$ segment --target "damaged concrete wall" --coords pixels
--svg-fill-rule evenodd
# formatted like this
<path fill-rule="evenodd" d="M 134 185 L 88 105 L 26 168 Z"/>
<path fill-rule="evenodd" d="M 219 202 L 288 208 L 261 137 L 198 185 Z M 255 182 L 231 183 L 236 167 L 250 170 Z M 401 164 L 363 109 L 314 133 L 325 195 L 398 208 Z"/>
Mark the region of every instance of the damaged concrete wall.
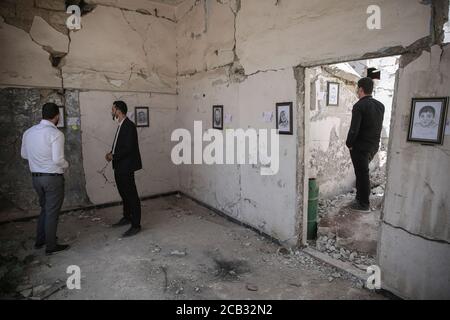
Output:
<path fill-rule="evenodd" d="M 450 45 L 442 48 L 438 46 L 431 47 L 431 52 L 425 51 L 416 59 L 412 56 L 402 57 L 399 73 L 397 93 L 395 100 L 396 107 L 391 128 L 392 134 L 388 164 L 388 179 L 379 253 L 381 253 L 379 259 L 383 271 L 382 280 L 385 287 L 402 296 L 410 298 L 450 299 L 450 181 L 449 177 L 450 167 L 450 138 L 448 130 L 443 146 L 427 146 L 407 141 L 411 107 L 411 99 L 415 97 L 436 97 L 449 96 L 450 80 L 448 73 L 450 69 Z"/>
<path fill-rule="evenodd" d="M 311 68 L 309 73 L 311 76 L 310 80 L 311 94 L 310 113 L 309 172 L 310 178 L 316 178 L 320 189 L 320 198 L 330 198 L 340 194 L 353 190 L 355 180 L 352 163 L 345 143 L 350 125 L 353 105 L 357 102 L 356 88 L 359 77 L 356 73 L 352 73 L 349 65 L 347 65 L 347 71 L 339 65 L 328 66 Z M 338 106 L 327 106 L 327 85 L 328 81 L 339 83 L 340 90 Z"/>
<path fill-rule="evenodd" d="M 164 19 L 131 11 L 122 10 L 111 7 L 97 6 L 91 13 L 82 18 L 83 28 L 79 31 L 71 34 L 71 40 L 70 51 L 65 60 L 62 70 L 65 86 L 72 88 L 87 88 L 91 90 L 137 91 L 148 92 L 176 93 L 176 62 L 175 23 Z"/>
<path fill-rule="evenodd" d="M 1 167 L 1 178 L 0 190 L 2 201 L 2 209 L 9 209 L 7 211 L 19 214 L 8 218 L 14 218 L 26 216 L 38 209 L 39 205 L 37 197 L 32 186 L 28 162 L 22 159 L 20 153 L 23 133 L 30 127 L 40 122 L 42 105 L 50 101 L 66 107 L 66 119 L 80 119 L 80 110 L 78 96 L 78 91 L 69 91 L 61 92 L 54 90 L 10 88 L 0 89 L 0 105 L 1 115 L 0 119 L 1 145 L 0 161 Z M 65 197 L 64 208 L 80 206 L 89 204 L 89 200 L 85 191 L 85 182 L 83 168 L 80 159 L 82 158 L 81 137 L 80 127 L 76 125 L 61 129 L 65 135 L 66 140 L 65 147 L 66 158 L 70 165 L 66 173 Z M 2 220 L 7 219 L 2 216 Z"/>
<path fill-rule="evenodd" d="M 241 4 L 236 23 L 236 54 L 247 75 L 259 70 L 276 69 L 299 65 L 315 65 L 329 62 L 346 61 L 359 58 L 368 53 L 375 52 L 383 52 L 391 47 L 407 47 L 422 38 L 430 36 L 430 28 L 431 6 L 420 0 L 376 1 L 381 11 L 381 30 L 368 30 L 367 21 L 370 16 L 367 12 L 368 6 L 375 4 L 369 0 L 327 1 L 291 0 L 274 1 L 270 0 L 243 0 Z"/>
<path fill-rule="evenodd" d="M 381 80 L 375 80 L 373 97 L 385 105 L 385 113 L 380 151 L 371 163 L 372 185 L 376 187 L 380 182 L 376 177 L 378 172 L 383 173 L 385 169 L 385 160 L 391 119 L 392 105 L 395 83 L 396 73 L 398 69 L 398 57 L 387 57 L 385 58 L 363 60 L 346 63 L 309 68 L 310 82 L 310 152 L 309 167 L 310 177 L 316 178 L 320 187 L 320 193 L 322 198 L 330 198 L 340 194 L 349 192 L 354 188 L 355 180 L 353 168 L 348 150 L 345 144 L 352 117 L 352 108 L 358 100 L 356 93 L 357 83 L 360 78 L 367 75 L 367 68 L 372 67 L 381 71 Z M 340 84 L 339 106 L 327 106 L 327 82 L 335 82 Z"/>
<path fill-rule="evenodd" d="M 0 62 L 0 85 L 120 91 L 131 91 L 176 93 L 176 48 L 175 33 L 174 8 L 162 4 L 171 18 L 157 15 L 159 5 L 144 1 L 90 1 L 89 10 L 81 17 L 82 29 L 71 33 L 64 24 L 69 16 L 65 11 L 64 1 L 35 1 L 29 0 L 11 1 L 0 2 L 0 40 L 2 44 L 2 58 Z"/>
<path fill-rule="evenodd" d="M 113 101 L 122 100 L 126 102 L 129 110 L 128 117 L 134 121 L 134 107 L 143 106 L 149 107 L 150 128 L 138 128 L 138 135 L 143 166 L 143 170 L 136 173 L 136 184 L 141 197 L 175 191 L 179 189 L 178 178 L 178 168 L 174 166 L 171 160 L 171 145 L 170 138 L 175 125 L 176 111 L 176 96 L 167 94 L 89 91 L 80 93 L 81 120 L 83 155 L 82 161 L 86 179 L 86 189 L 90 199 L 95 204 L 100 204 L 121 201 L 115 185 L 114 176 L 111 164 L 106 163 L 105 155 L 111 151 L 117 124 L 111 119 L 111 108 Z"/>
<path fill-rule="evenodd" d="M 261 111 L 269 111 L 277 101 L 292 100 L 302 94 L 303 84 L 287 75 L 293 67 L 300 65 L 305 66 L 362 58 L 366 56 L 389 54 L 401 51 L 417 41 L 430 35 L 431 6 L 418 1 L 379 1 L 382 14 L 382 30 L 368 30 L 367 25 L 369 1 L 335 1 L 324 3 L 293 0 L 274 1 L 268 0 L 219 1 L 213 0 L 187 0 L 177 7 L 177 34 L 179 93 L 178 99 L 180 127 L 192 128 L 193 120 L 203 120 L 210 124 L 212 102 L 223 105 L 240 115 L 239 121 L 231 126 L 247 128 L 249 124 L 261 126 L 259 119 Z M 282 173 L 277 181 L 263 181 L 243 168 L 214 168 L 206 166 L 181 167 L 181 189 L 187 193 L 282 240 L 298 237 L 298 228 L 302 219 L 302 207 L 297 207 L 303 200 L 303 183 L 300 173 L 296 174 L 301 162 L 291 167 L 292 153 L 302 154 L 303 138 L 295 133 L 292 141 L 285 139 L 282 155 L 285 168 L 292 171 L 289 176 Z M 245 94 L 254 101 L 242 96 L 246 85 L 257 93 Z M 271 204 L 262 198 L 262 194 L 271 194 Z M 243 189 L 246 184 L 249 196 L 246 202 Z M 291 99 L 291 91 L 285 92 L 283 86 L 294 88 Z M 257 94 L 267 96 L 267 101 L 260 101 Z M 284 206 L 286 201 L 292 201 L 294 207 Z M 207 101 L 202 99 L 202 92 L 206 93 Z M 223 196 L 223 201 L 217 201 L 217 195 Z M 299 123 L 303 123 L 303 115 L 299 115 Z M 257 100 L 263 108 L 254 106 Z M 225 82 L 222 90 L 216 88 Z M 302 193 L 295 196 L 295 189 Z M 234 182 L 236 178 L 240 179 L 238 185 Z M 240 102 L 248 99 L 246 105 Z M 223 185 L 219 177 L 225 181 Z"/>
<path fill-rule="evenodd" d="M 295 184 L 296 142 L 295 136 L 281 136 L 280 141 L 280 172 L 273 176 L 261 176 L 259 166 L 248 165 L 200 165 L 182 166 L 180 170 L 180 182 L 182 191 L 231 216 L 271 235 L 277 239 L 290 245 L 296 243 L 296 193 Z M 228 68 L 220 68 L 213 71 L 180 78 L 178 103 L 180 110 L 178 117 L 180 127 L 193 131 L 194 121 L 203 121 L 203 131 L 212 127 L 212 105 L 224 105 L 224 113 L 232 117 L 231 123 L 225 123 L 225 130 L 242 128 L 269 129 L 275 128 L 275 116 L 269 124 L 263 120 L 263 112 L 275 112 L 275 103 L 280 102 L 291 101 L 296 104 L 296 83 L 292 69 L 263 73 L 249 77 L 241 82 L 235 82 L 230 79 Z"/>
<path fill-rule="evenodd" d="M 194 1 L 196 2 L 188 1 L 184 6 L 191 4 L 187 11 L 180 15 L 177 25 L 178 75 L 184 75 L 209 70 L 230 64 L 234 61 L 235 57 L 234 49 L 235 47 L 235 16 L 238 9 L 238 5 L 239 1 L 235 0 L 214 1 L 206 0 Z"/>

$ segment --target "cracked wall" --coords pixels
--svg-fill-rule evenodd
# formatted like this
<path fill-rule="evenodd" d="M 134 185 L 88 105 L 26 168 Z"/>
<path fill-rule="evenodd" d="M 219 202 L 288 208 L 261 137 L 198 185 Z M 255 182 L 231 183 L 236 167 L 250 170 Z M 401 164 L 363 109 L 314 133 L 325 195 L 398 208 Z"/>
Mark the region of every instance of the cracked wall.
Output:
<path fill-rule="evenodd" d="M 2 44 L 2 58 L 0 62 L 0 85 L 13 86 L 122 91 L 176 93 L 176 74 L 177 74 L 174 8 L 163 4 L 159 5 L 144 1 L 90 1 L 90 8 L 82 17 L 82 30 L 69 33 L 64 21 L 70 16 L 65 11 L 64 1 L 48 0 L 35 1 L 29 0 L 12 1 L 8 0 L 0 2 L 0 40 Z"/>
<path fill-rule="evenodd" d="M 281 136 L 280 141 L 280 172 L 274 176 L 261 176 L 259 165 L 188 165 L 180 167 L 180 185 L 183 192 L 213 207 L 274 237 L 287 245 L 294 245 L 297 239 L 295 219 L 296 215 L 296 193 L 295 184 L 296 142 L 295 136 Z M 269 123 L 264 121 L 262 112 L 275 112 L 275 106 L 277 102 L 291 101 L 296 104 L 296 83 L 292 69 L 288 69 L 251 76 L 239 83 L 231 81 L 228 68 L 220 68 L 208 72 L 180 78 L 178 104 L 181 111 L 178 116 L 179 126 L 193 131 L 194 121 L 203 121 L 203 131 L 211 128 L 212 105 L 224 105 L 224 113 L 232 116 L 232 121 L 225 124 L 225 130 L 242 128 L 269 129 L 275 127 L 275 116 Z"/>
<path fill-rule="evenodd" d="M 448 299 L 450 291 L 450 274 L 449 270 L 450 258 L 450 182 L 448 173 L 450 172 L 450 137 L 448 131 L 443 146 L 426 146 L 416 143 L 407 142 L 407 138 L 411 108 L 411 99 L 415 97 L 432 97 L 449 96 L 450 80 L 448 73 L 450 66 L 450 46 L 433 46 L 430 51 L 423 51 L 419 57 L 405 66 L 404 62 L 410 58 L 402 56 L 395 102 L 396 106 L 391 127 L 392 135 L 388 165 L 388 178 L 380 246 L 380 264 L 384 272 L 383 279 L 392 291 L 409 298 Z"/>
<path fill-rule="evenodd" d="M 423 4 L 420 0 L 377 1 L 382 13 L 382 28 L 378 30 L 368 30 L 366 23 L 369 16 L 365 11 L 373 2 L 369 0 L 328 1 L 290 0 L 275 1 L 271 0 L 242 0 L 236 23 L 237 33 L 236 53 L 246 74 L 251 74 L 260 70 L 277 69 L 300 65 L 315 65 L 341 61 L 356 60 L 366 53 L 375 52 L 380 52 L 390 47 L 407 47 L 419 39 L 430 36 L 430 22 L 431 12 L 430 5 Z"/>
<path fill-rule="evenodd" d="M 176 93 L 176 71 L 175 23 L 164 19 L 131 11 L 121 10 L 113 7 L 97 6 L 91 13 L 82 19 L 83 28 L 79 31 L 71 34 L 71 48 L 62 67 L 64 82 L 65 87 L 86 88 L 93 90 L 132 91 L 170 93 Z"/>
<path fill-rule="evenodd" d="M 65 104 L 66 108 L 66 117 L 80 118 L 80 110 L 78 98 L 78 91 L 67 91 L 63 93 L 55 90 L 33 89 L 5 88 L 0 90 L 0 105 L 1 115 L 0 119 L 1 145 L 0 161 L 1 167 L 1 178 L 0 191 L 3 205 L 8 204 L 7 209 L 15 209 L 21 212 L 20 217 L 27 216 L 33 211 L 39 208 L 38 200 L 32 185 L 28 162 L 22 159 L 20 153 L 23 133 L 27 129 L 40 121 L 42 104 L 49 102 L 54 102 L 60 105 Z M 65 148 L 66 158 L 70 165 L 66 173 L 65 197 L 64 208 L 70 208 L 89 204 L 89 200 L 85 191 L 85 184 L 83 168 L 80 160 L 82 156 L 81 136 L 80 127 L 67 127 L 62 129 L 66 139 Z"/>
<path fill-rule="evenodd" d="M 136 172 L 136 183 L 140 197 L 149 196 L 178 190 L 178 168 L 173 165 L 171 159 L 171 133 L 175 129 L 176 105 L 176 96 L 164 94 L 121 92 L 88 91 L 80 93 L 81 121 L 83 156 L 82 162 L 86 178 L 86 190 L 92 203 L 101 204 L 120 201 L 120 197 L 115 186 L 113 170 L 111 165 L 106 162 L 105 155 L 111 151 L 117 124 L 111 120 L 111 107 L 113 102 L 117 100 L 123 100 L 127 103 L 129 111 L 128 116 L 134 122 L 134 108 L 138 106 L 149 106 L 150 128 L 138 128 L 139 145 L 144 169 Z"/>
<path fill-rule="evenodd" d="M 187 1 L 191 6 L 181 15 L 177 24 L 177 39 L 178 71 L 179 75 L 185 75 L 203 71 L 211 70 L 219 67 L 232 64 L 235 58 L 234 48 L 235 46 L 235 16 L 238 9 L 238 0 L 198 0 L 196 1 Z"/>
<path fill-rule="evenodd" d="M 310 130 L 309 151 L 310 155 L 309 160 L 309 174 L 310 178 L 316 178 L 320 189 L 320 196 L 324 198 L 330 198 L 335 196 L 352 190 L 355 181 L 352 164 L 347 148 L 345 144 L 348 130 L 350 126 L 352 107 L 357 101 L 355 90 L 359 77 L 353 73 L 346 72 L 336 66 L 312 67 L 309 72 L 310 78 L 310 102 Z M 327 82 L 336 82 L 340 84 L 339 106 L 327 106 Z"/>

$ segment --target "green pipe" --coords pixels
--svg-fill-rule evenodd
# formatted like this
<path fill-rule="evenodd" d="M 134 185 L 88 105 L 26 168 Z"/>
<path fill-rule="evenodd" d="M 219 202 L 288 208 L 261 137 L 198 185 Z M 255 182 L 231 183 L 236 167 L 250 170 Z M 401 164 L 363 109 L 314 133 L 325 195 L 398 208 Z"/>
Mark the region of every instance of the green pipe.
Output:
<path fill-rule="evenodd" d="M 315 240 L 317 237 L 318 222 L 317 221 L 318 206 L 319 192 L 319 188 L 316 179 L 309 179 L 309 186 L 308 209 L 308 214 L 307 237 L 308 240 Z"/>

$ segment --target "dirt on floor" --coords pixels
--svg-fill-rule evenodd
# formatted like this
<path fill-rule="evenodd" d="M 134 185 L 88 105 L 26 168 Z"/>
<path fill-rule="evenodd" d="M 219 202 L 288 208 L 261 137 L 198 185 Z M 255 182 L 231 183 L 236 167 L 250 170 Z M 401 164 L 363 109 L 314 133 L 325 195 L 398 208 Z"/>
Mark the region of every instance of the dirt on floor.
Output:
<path fill-rule="evenodd" d="M 70 250 L 46 257 L 44 249 L 33 250 L 36 220 L 9 223 L 0 226 L 0 289 L 2 298 L 29 299 L 172 299 L 203 300 L 208 299 L 385 299 L 380 295 L 362 288 L 363 282 L 314 259 L 302 251 L 284 249 L 253 231 L 233 223 L 188 199 L 177 195 L 143 202 L 142 232 L 135 237 L 122 239 L 121 235 L 127 227 L 116 229 L 109 227 L 121 217 L 121 208 L 117 207 L 81 212 L 73 212 L 61 216 L 58 230 L 59 242 L 71 244 Z M 81 268 L 81 289 L 69 290 L 66 285 L 68 267 L 74 265 Z"/>

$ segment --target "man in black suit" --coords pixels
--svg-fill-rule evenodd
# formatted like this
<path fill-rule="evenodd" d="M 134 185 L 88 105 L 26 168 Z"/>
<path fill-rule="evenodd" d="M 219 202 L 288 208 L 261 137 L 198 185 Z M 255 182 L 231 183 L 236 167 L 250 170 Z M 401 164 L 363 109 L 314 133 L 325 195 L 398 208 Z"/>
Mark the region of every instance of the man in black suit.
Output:
<path fill-rule="evenodd" d="M 141 218 L 141 205 L 135 182 L 135 172 L 142 169 L 142 163 L 139 148 L 137 130 L 135 124 L 130 120 L 126 116 L 128 109 L 126 103 L 122 101 L 117 101 L 113 103 L 112 114 L 113 120 L 118 122 L 119 125 L 117 129 L 113 144 L 112 151 L 105 156 L 108 163 L 112 161 L 116 183 L 118 190 L 123 202 L 123 217 L 119 222 L 113 225 L 114 228 L 131 224 L 130 229 L 123 234 L 123 237 L 130 237 L 135 235 L 140 232 L 141 228 L 140 222 Z"/>
<path fill-rule="evenodd" d="M 356 177 L 356 200 L 351 208 L 356 211 L 370 213 L 370 201 L 369 203 L 370 190 L 369 164 L 377 153 L 379 149 L 385 109 L 384 105 L 380 102 L 372 97 L 374 83 L 371 78 L 361 78 L 358 83 L 358 97 L 361 99 L 353 106 L 351 126 L 347 138 L 346 144 L 350 151 Z"/>

